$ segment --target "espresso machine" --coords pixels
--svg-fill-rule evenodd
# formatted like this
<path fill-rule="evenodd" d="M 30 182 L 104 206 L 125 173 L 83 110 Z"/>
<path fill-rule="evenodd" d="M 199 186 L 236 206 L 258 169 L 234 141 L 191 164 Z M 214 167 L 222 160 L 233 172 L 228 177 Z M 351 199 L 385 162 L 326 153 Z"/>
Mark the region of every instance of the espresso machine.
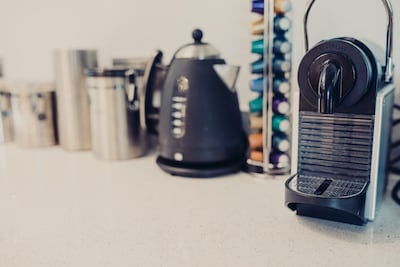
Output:
<path fill-rule="evenodd" d="M 377 209 L 384 193 L 387 181 L 387 166 L 390 143 L 391 122 L 394 94 L 392 54 L 393 11 L 389 0 L 382 0 L 388 15 L 386 54 L 374 44 L 347 37 L 335 38 L 321 41 L 309 50 L 307 29 L 308 15 L 315 0 L 308 1 L 304 21 L 304 32 L 306 53 L 299 64 L 298 79 L 300 92 L 299 103 L 296 173 L 285 182 L 285 204 L 299 215 L 314 217 L 360 225 L 364 224 L 375 219 Z"/>

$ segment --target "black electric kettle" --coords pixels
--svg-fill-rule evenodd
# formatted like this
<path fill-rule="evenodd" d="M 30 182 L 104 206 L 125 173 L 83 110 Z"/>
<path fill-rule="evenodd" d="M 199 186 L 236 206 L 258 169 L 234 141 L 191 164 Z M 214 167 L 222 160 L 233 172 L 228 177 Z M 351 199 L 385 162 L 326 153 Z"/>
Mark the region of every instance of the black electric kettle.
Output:
<path fill-rule="evenodd" d="M 245 155 L 247 148 L 247 143 L 242 125 L 241 114 L 237 95 L 234 88 L 240 67 L 227 65 L 216 48 L 210 44 L 202 42 L 202 30 L 196 29 L 192 34 L 194 42 L 180 48 L 175 54 L 168 68 L 162 92 L 162 102 L 160 110 L 159 135 L 160 154 L 157 160 L 158 165 L 165 171 L 174 175 L 193 177 L 211 177 L 239 171 L 245 160 Z"/>

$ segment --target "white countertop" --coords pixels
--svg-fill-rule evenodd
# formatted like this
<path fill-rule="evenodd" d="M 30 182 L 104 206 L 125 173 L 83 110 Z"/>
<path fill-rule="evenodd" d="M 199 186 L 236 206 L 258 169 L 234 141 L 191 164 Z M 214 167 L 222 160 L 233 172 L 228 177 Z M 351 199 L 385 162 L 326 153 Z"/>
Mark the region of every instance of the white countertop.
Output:
<path fill-rule="evenodd" d="M 375 222 L 363 226 L 357 226 L 297 216 L 284 205 L 284 182 L 286 178 L 259 178 L 243 173 L 212 179 L 191 179 L 171 176 L 161 171 L 155 163 L 155 154 L 125 162 L 105 162 L 94 159 L 90 152 L 65 152 L 59 147 L 33 150 L 21 149 L 12 144 L 0 145 L 0 267 L 22 266 L 39 267 L 160 266 L 183 267 L 202 266 L 356 266 L 400 266 L 400 207 L 393 202 L 388 193 Z"/>

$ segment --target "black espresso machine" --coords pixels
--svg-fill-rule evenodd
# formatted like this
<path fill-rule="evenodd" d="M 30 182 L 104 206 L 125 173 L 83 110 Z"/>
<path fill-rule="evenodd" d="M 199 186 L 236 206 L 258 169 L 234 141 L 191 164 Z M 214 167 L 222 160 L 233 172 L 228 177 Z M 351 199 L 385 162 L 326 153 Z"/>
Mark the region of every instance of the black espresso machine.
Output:
<path fill-rule="evenodd" d="M 285 196 L 285 204 L 299 215 L 308 216 L 360 225 L 373 220 L 385 190 L 387 179 L 387 166 L 389 150 L 394 89 L 392 78 L 392 36 L 393 26 L 392 17 L 393 11 L 389 0 L 382 0 L 388 15 L 388 21 L 386 47 L 386 56 L 373 44 L 346 37 L 323 40 L 309 50 L 307 24 L 309 11 L 316 0 L 310 0 L 307 5 L 304 21 L 304 29 L 306 53 L 299 66 L 298 81 L 300 89 L 297 146 L 297 173 L 286 181 Z"/>

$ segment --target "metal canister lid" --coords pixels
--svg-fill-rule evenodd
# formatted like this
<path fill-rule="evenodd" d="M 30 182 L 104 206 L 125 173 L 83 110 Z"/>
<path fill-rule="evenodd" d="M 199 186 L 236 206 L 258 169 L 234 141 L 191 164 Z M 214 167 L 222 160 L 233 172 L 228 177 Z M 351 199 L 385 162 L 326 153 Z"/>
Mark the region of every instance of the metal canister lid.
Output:
<path fill-rule="evenodd" d="M 130 68 L 134 69 L 136 74 L 143 75 L 145 71 L 147 65 L 149 61 L 149 58 L 143 57 L 132 57 L 128 58 L 116 58 L 112 59 L 113 65 L 113 66 L 118 67 L 123 67 Z"/>
<path fill-rule="evenodd" d="M 18 82 L 11 84 L 9 87 L 9 92 L 13 95 L 28 95 L 40 93 L 48 93 L 55 92 L 55 83 L 51 82 Z"/>
<path fill-rule="evenodd" d="M 135 72 L 131 69 L 127 68 L 107 68 L 103 69 L 99 68 L 95 68 L 93 69 L 86 69 L 85 71 L 85 75 L 88 77 L 126 77 L 131 75 Z"/>

